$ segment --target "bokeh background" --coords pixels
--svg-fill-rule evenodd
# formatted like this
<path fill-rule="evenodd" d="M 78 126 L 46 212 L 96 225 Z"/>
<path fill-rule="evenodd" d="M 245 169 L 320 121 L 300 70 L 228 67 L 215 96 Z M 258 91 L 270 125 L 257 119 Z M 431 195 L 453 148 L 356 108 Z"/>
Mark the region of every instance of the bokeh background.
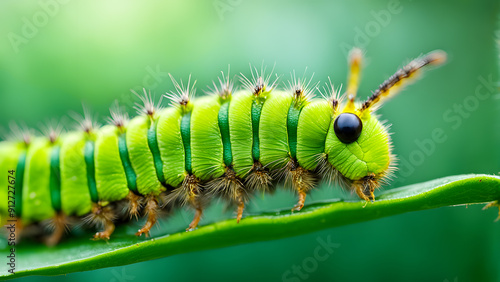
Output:
<path fill-rule="evenodd" d="M 38 128 L 40 123 L 54 118 L 59 120 L 71 111 L 81 112 L 82 101 L 104 122 L 111 104 L 116 100 L 131 109 L 136 100 L 129 90 L 145 87 L 158 97 L 173 88 L 167 72 L 185 81 L 190 73 L 197 82 L 198 94 L 202 95 L 208 84 L 230 65 L 232 74 L 249 74 L 249 63 L 259 67 L 263 64 L 282 75 L 281 86 L 287 80 L 292 70 L 310 75 L 314 72 L 314 81 L 326 82 L 329 75 L 336 85 L 344 84 L 347 73 L 347 50 L 355 44 L 365 50 L 366 62 L 359 94 L 363 99 L 394 71 L 412 58 L 435 49 L 446 50 L 450 61 L 443 67 L 427 72 L 425 77 L 382 108 L 379 113 L 392 124 L 395 152 L 401 160 L 398 177 L 388 189 L 450 175 L 469 173 L 498 173 L 500 169 L 500 104 L 498 83 L 499 1 L 448 1 L 367 1 L 273 1 L 225 0 L 193 1 L 82 1 L 60 0 L 23 1 L 5 0 L 0 3 L 0 125 L 6 129 L 10 120 Z M 479 205 L 416 212 L 332 229 L 291 238 L 186 254 L 125 266 L 55 277 L 29 277 L 22 281 L 140 281 L 144 280 L 193 281 L 316 281 L 321 280 L 352 281 L 500 281 L 500 223 L 494 223 L 496 210 L 482 211 Z M 319 240 L 328 238 L 339 246 L 328 258 L 302 277 L 285 274 L 312 256 Z M 291 207 L 296 199 L 286 191 L 251 203 L 250 212 Z M 356 198 L 335 188 L 323 187 L 308 198 L 308 202 L 331 198 Z M 219 219 L 221 207 L 215 205 L 201 223 Z M 192 216 L 187 212 L 180 212 L 170 221 L 186 222 Z M 435 130 L 443 132 L 446 140 L 432 139 Z"/>

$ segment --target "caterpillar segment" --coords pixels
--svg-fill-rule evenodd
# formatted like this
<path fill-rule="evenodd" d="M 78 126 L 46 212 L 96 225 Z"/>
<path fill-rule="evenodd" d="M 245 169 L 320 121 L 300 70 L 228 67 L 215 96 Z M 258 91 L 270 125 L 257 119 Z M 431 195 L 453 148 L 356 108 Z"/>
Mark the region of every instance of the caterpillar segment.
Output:
<path fill-rule="evenodd" d="M 273 77 L 274 68 L 266 77 L 266 70 L 263 66 L 260 72 L 255 68 L 250 67 L 252 77 L 251 79 L 242 74 L 240 80 L 247 90 L 234 97 L 235 101 L 230 109 L 231 121 L 234 129 L 230 131 L 234 155 L 234 164 L 239 176 L 245 179 L 245 184 L 252 191 L 262 191 L 266 192 L 270 190 L 272 179 L 270 173 L 270 169 L 262 165 L 260 157 L 260 124 L 263 105 L 270 96 L 276 85 L 279 78 L 278 76 Z M 252 136 L 251 139 L 244 136 Z"/>
<path fill-rule="evenodd" d="M 232 204 L 237 205 L 237 222 L 241 221 L 245 203 L 248 199 L 248 189 L 243 183 L 242 179 L 237 175 L 233 168 L 233 152 L 231 144 L 229 111 L 232 103 L 233 83 L 229 77 L 229 69 L 226 77 L 222 71 L 222 78 L 219 78 L 219 86 L 214 82 L 214 87 L 211 94 L 214 94 L 214 99 L 218 100 L 219 106 L 217 114 L 217 123 L 219 128 L 222 144 L 222 159 L 223 175 L 208 182 L 206 186 L 207 195 L 211 198 L 215 196 L 221 196 Z"/>
<path fill-rule="evenodd" d="M 271 191 L 281 180 L 297 194 L 298 200 L 292 211 L 299 211 L 303 207 L 308 193 L 323 179 L 337 184 L 354 193 L 367 202 L 375 200 L 374 191 L 390 179 L 395 164 L 388 127 L 379 121 L 374 112 L 400 89 L 414 80 L 425 66 L 442 64 L 445 60 L 445 52 L 437 51 L 413 60 L 380 85 L 367 100 L 361 103 L 355 101 L 362 65 L 361 50 L 353 49 L 349 58 L 350 71 L 346 91 L 341 95 L 331 82 L 321 92 L 323 99 L 312 98 L 318 87 L 309 80 L 296 78 L 294 72 L 285 90 L 276 89 L 278 76 L 251 67 L 251 77 L 241 76 L 242 89 L 235 90 L 231 79 L 223 73 L 208 95 L 194 99 L 195 89 L 190 77 L 186 85 L 171 78 L 176 90 L 165 95 L 170 101 L 170 107 L 162 108 L 145 89 L 143 95 L 137 95 L 142 103 L 135 106 L 138 115 L 131 120 L 115 105 L 108 124 L 98 128 L 94 118 L 84 108 L 84 116 L 78 118 L 79 130 L 61 133 L 57 130 L 47 131 L 44 137 L 31 137 L 17 128 L 17 139 L 0 142 L 0 170 L 15 172 L 15 208 L 7 207 L 7 200 L 0 200 L 0 213 L 18 219 L 18 224 L 28 227 L 38 222 L 49 221 L 53 231 L 44 241 L 49 245 L 56 244 L 68 228 L 69 218 L 76 218 L 101 230 L 94 235 L 94 239 L 110 239 L 119 220 L 144 217 L 145 222 L 135 235 L 148 235 L 162 212 L 186 205 L 194 211 L 194 218 L 185 230 L 193 230 L 198 226 L 204 210 L 213 198 L 221 198 L 236 207 L 236 221 L 242 220 L 245 206 L 255 192 Z M 7 199 L 7 189 L 1 189 L 0 197 Z"/>
<path fill-rule="evenodd" d="M 32 142 L 34 134 L 33 130 L 29 129 L 24 125 L 19 126 L 18 124 L 11 122 L 9 126 L 11 130 L 11 135 L 6 137 L 7 141 L 0 143 L 0 154 L 3 158 L 0 158 L 0 168 L 4 171 L 8 171 L 10 176 L 16 177 L 14 180 L 12 178 L 8 178 L 9 189 L 2 189 L 0 192 L 0 196 L 6 203 L 9 199 L 9 206 L 0 204 L 0 224 L 3 226 L 7 224 L 7 218 L 14 220 L 16 225 L 15 234 L 16 245 L 25 231 L 22 215 L 22 202 L 17 200 L 22 198 L 22 190 L 24 177 L 24 172 L 26 160 L 26 152 Z M 14 196 L 14 203 L 10 202 Z M 15 188 L 12 192 L 11 187 Z"/>
<path fill-rule="evenodd" d="M 132 171 L 136 174 L 136 189 L 128 189 L 133 193 L 141 195 L 143 198 L 139 201 L 144 203 L 144 214 L 147 219 L 145 225 L 135 234 L 139 236 L 143 234 L 149 236 L 150 231 L 157 221 L 157 218 L 160 212 L 161 199 L 160 194 L 166 191 L 168 186 L 165 180 L 163 169 L 163 164 L 159 152 L 157 133 L 157 128 L 159 116 L 158 113 L 161 109 L 161 98 L 156 106 L 149 91 L 148 94 L 144 88 L 144 96 L 138 95 L 143 104 L 136 104 L 136 110 L 140 115 L 128 122 L 126 136 L 126 146 L 122 146 L 127 148 L 132 170 L 127 175 L 133 175 Z M 139 203 L 132 203 L 131 206 L 139 206 Z M 127 157 L 123 156 L 122 162 Z M 121 153 L 126 150 L 120 150 Z"/>
<path fill-rule="evenodd" d="M 195 88 L 196 80 L 191 86 L 191 77 L 190 75 L 186 87 L 181 80 L 180 84 L 170 75 L 172 81 L 175 87 L 176 92 L 167 93 L 165 96 L 171 100 L 172 109 L 165 114 L 166 118 L 158 132 L 158 137 L 165 146 L 159 146 L 163 148 L 162 157 L 169 161 L 178 168 L 173 170 L 166 165 L 168 171 L 165 171 L 165 175 L 173 182 L 172 186 L 176 188 L 165 197 L 166 204 L 180 205 L 183 206 L 188 205 L 196 211 L 193 219 L 186 230 L 192 230 L 196 228 L 200 220 L 208 201 L 204 195 L 204 190 L 202 186 L 200 177 L 195 174 L 193 166 L 195 155 L 193 136 L 193 129 L 196 124 L 193 120 L 199 118 L 203 119 L 203 110 L 200 112 L 197 105 L 201 103 L 196 99 L 196 105 L 191 101 L 195 94 Z M 167 121 L 173 123 L 167 125 Z M 178 151 L 172 152 L 173 148 Z"/>
<path fill-rule="evenodd" d="M 301 79 L 298 79 L 293 71 L 289 85 L 288 91 L 292 97 L 292 101 L 288 112 L 287 121 L 287 132 L 289 153 L 289 159 L 285 171 L 285 184 L 288 182 L 299 197 L 298 202 L 292 209 L 292 211 L 300 211 L 304 205 L 307 193 L 314 187 L 317 181 L 317 178 L 314 173 L 306 169 L 300 165 L 297 159 L 298 136 L 298 127 L 300 115 L 304 107 L 308 105 L 313 94 L 313 90 L 317 88 L 317 85 L 310 85 L 314 75 L 307 82 L 305 78 Z"/>
<path fill-rule="evenodd" d="M 43 129 L 44 133 L 48 140 L 52 148 L 50 150 L 50 176 L 49 180 L 50 194 L 52 206 L 55 212 L 54 216 L 48 221 L 49 229 L 52 231 L 50 236 L 46 238 L 45 243 L 50 246 L 56 245 L 60 240 L 66 231 L 68 231 L 69 218 L 62 210 L 61 180 L 60 161 L 60 156 L 61 146 L 59 138 L 62 130 L 62 124 L 58 124 L 56 125 L 49 125 Z"/>

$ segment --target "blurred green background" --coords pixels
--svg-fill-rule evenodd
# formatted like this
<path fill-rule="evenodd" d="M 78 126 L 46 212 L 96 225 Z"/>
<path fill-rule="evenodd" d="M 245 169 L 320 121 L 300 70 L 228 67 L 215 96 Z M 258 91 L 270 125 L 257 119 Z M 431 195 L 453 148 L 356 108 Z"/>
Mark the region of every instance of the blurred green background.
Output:
<path fill-rule="evenodd" d="M 382 108 L 379 113 L 392 124 L 394 150 L 401 160 L 398 177 L 388 189 L 450 175 L 468 173 L 498 173 L 500 169 L 500 106 L 498 79 L 499 1 L 284 1 L 215 0 L 205 1 L 59 1 L 55 0 L 25 1 L 4 0 L 0 2 L 0 125 L 7 129 L 9 121 L 24 121 L 28 126 L 38 128 L 40 122 L 65 116 L 71 111 L 81 112 L 82 101 L 104 122 L 114 99 L 131 109 L 136 100 L 129 90 L 145 87 L 158 97 L 173 88 L 167 73 L 185 81 L 190 73 L 197 80 L 198 94 L 202 95 L 208 84 L 230 65 L 232 74 L 249 74 L 249 63 L 259 66 L 263 63 L 282 75 L 281 83 L 286 82 L 291 71 L 315 73 L 314 81 L 326 82 L 329 75 L 336 85 L 344 84 L 347 73 L 346 51 L 354 45 L 364 48 L 366 60 L 359 96 L 363 99 L 394 71 L 412 58 L 435 49 L 446 50 L 450 61 L 443 67 L 427 72 L 425 77 Z M 497 214 L 495 210 L 482 211 L 479 205 L 411 213 L 285 239 L 180 255 L 132 265 L 55 277 L 30 277 L 22 281 L 89 281 L 196 280 L 287 281 L 348 280 L 389 281 L 500 281 L 500 223 L 493 222 Z M 262 199 L 257 199 L 248 207 L 250 212 L 291 207 L 296 199 L 286 191 Z M 339 246 L 325 261 L 309 264 L 319 240 L 329 239 Z M 308 198 L 308 202 L 331 198 L 356 198 L 337 188 L 323 187 Z M 222 208 L 213 207 L 201 224 L 218 219 Z M 192 215 L 182 211 L 171 220 L 187 222 Z M 444 142 L 432 140 L 435 130 L 447 137 Z M 304 267 L 302 276 L 292 273 L 296 266 Z"/>

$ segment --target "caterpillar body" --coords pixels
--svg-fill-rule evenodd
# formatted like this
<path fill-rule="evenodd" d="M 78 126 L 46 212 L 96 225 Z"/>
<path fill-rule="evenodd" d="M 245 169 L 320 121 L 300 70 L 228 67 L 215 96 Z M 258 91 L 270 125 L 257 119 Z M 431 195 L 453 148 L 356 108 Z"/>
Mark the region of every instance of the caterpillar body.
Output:
<path fill-rule="evenodd" d="M 78 217 L 102 229 L 94 235 L 94 239 L 109 239 L 114 230 L 116 219 L 121 216 L 147 216 L 146 223 L 135 235 L 148 234 L 161 209 L 187 205 L 195 210 L 195 217 L 186 230 L 195 229 L 206 206 L 213 197 L 222 197 L 237 207 L 237 222 L 241 220 L 245 205 L 253 191 L 267 191 L 276 181 L 284 179 L 298 196 L 298 201 L 292 210 L 298 211 L 303 207 L 306 196 L 320 179 L 337 182 L 357 193 L 360 198 L 367 201 L 374 200 L 374 190 L 385 182 L 394 168 L 390 137 L 386 126 L 373 113 L 387 99 L 395 95 L 398 89 L 412 81 L 424 66 L 442 64 L 447 56 L 443 51 L 435 51 L 412 61 L 388 79 L 363 103 L 355 103 L 362 61 L 360 49 L 353 49 L 350 54 L 350 71 L 347 90 L 341 97 L 331 83 L 325 88 L 324 99 L 311 99 L 317 87 L 310 85 L 310 80 L 292 78 L 286 90 L 276 90 L 276 79 L 253 70 L 251 79 L 242 76 L 243 90 L 233 91 L 233 82 L 223 74 L 211 91 L 215 94 L 193 99 L 195 83 L 179 84 L 172 78 L 176 91 L 164 95 L 171 100 L 171 107 L 161 108 L 155 104 L 147 92 L 141 98 L 143 105 L 138 108 L 139 115 L 129 121 L 119 110 L 111 111 L 110 123 L 98 129 L 87 113 L 80 121 L 81 130 L 61 134 L 53 128 L 44 136 L 31 138 L 26 131 L 21 139 L 0 142 L 0 171 L 12 174 L 11 188 L 0 190 L 0 211 L 2 218 L 15 217 L 23 226 L 49 220 L 55 228 L 46 239 L 46 244 L 55 245 L 64 233 L 69 217 Z M 121 212 L 124 204 L 127 212 Z"/>

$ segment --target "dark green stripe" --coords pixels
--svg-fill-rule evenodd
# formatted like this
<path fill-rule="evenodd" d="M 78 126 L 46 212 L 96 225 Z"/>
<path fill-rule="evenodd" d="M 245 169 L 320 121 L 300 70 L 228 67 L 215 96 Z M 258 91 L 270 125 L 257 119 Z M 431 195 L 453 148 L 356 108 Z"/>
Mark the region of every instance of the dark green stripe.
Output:
<path fill-rule="evenodd" d="M 55 211 L 61 211 L 61 187 L 60 164 L 60 146 L 56 146 L 52 148 L 50 158 L 50 193 L 52 206 Z"/>
<path fill-rule="evenodd" d="M 259 137 L 259 127 L 260 119 L 262 108 L 264 103 L 259 98 L 255 98 L 253 102 L 251 110 L 252 127 L 253 135 L 252 152 L 252 156 L 254 161 L 258 161 L 260 158 Z"/>
<path fill-rule="evenodd" d="M 287 124 L 288 140 L 289 144 L 290 154 L 293 159 L 296 159 L 297 145 L 297 130 L 299 117 L 301 110 L 302 107 L 296 107 L 295 103 L 296 102 L 292 101 L 287 118 Z"/>
<path fill-rule="evenodd" d="M 94 142 L 90 140 L 88 140 L 85 144 L 84 151 L 84 155 L 86 166 L 87 176 L 87 180 L 90 194 L 92 202 L 97 203 L 98 201 L 98 194 L 96 186 L 95 174 L 94 151 Z"/>
<path fill-rule="evenodd" d="M 233 157 L 232 155 L 230 139 L 229 120 L 228 115 L 229 117 L 229 108 L 230 102 L 226 102 L 221 106 L 218 114 L 218 118 L 219 128 L 221 133 L 221 137 L 223 145 L 223 156 L 224 162 L 226 166 L 231 166 L 233 161 Z"/>
<path fill-rule="evenodd" d="M 151 125 L 151 126 L 148 130 L 147 136 L 148 140 L 148 145 L 151 152 L 154 160 L 154 164 L 158 180 L 163 184 L 165 184 L 165 179 L 163 171 L 163 163 L 161 159 L 160 151 L 158 146 L 157 133 L 156 131 L 157 127 L 157 123 L 155 120 Z"/>
<path fill-rule="evenodd" d="M 22 215 L 22 200 L 24 176 L 26 160 L 26 152 L 22 152 L 18 158 L 18 162 L 16 167 L 14 191 L 15 195 L 15 213 L 17 217 L 21 217 Z"/>
<path fill-rule="evenodd" d="M 138 193 L 137 189 L 136 176 L 136 175 L 132 167 L 130 159 L 128 154 L 128 150 L 126 142 L 126 134 L 124 133 L 118 137 L 119 152 L 122 163 L 123 166 L 125 171 L 127 182 L 128 188 L 132 191 L 136 193 Z"/>
<path fill-rule="evenodd" d="M 185 154 L 185 167 L 186 171 L 190 174 L 192 174 L 191 154 L 190 139 L 190 130 L 191 112 L 189 112 L 184 115 L 181 120 L 181 135 L 183 143 Z"/>

